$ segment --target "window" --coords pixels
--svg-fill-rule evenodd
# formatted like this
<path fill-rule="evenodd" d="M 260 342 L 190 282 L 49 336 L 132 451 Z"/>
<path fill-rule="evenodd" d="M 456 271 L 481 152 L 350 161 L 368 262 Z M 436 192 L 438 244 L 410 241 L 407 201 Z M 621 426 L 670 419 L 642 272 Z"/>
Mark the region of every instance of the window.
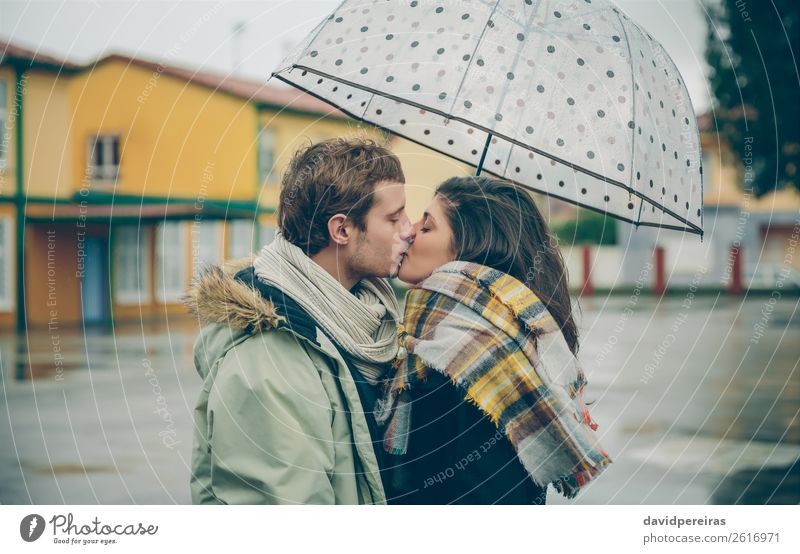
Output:
<path fill-rule="evenodd" d="M 227 251 L 227 255 L 228 259 L 237 259 L 249 256 L 257 247 L 253 242 L 253 220 L 233 220 L 228 222 Z"/>
<path fill-rule="evenodd" d="M 156 244 L 157 254 L 156 295 L 159 302 L 178 302 L 186 286 L 186 225 L 182 222 L 164 222 L 157 225 Z"/>
<path fill-rule="evenodd" d="M 275 155 L 275 134 L 273 130 L 268 128 L 262 124 L 259 129 L 258 140 L 258 155 L 259 181 L 262 185 L 267 182 L 272 182 L 276 181 L 276 176 L 272 174 L 274 169 Z"/>
<path fill-rule="evenodd" d="M 4 168 L 7 162 L 8 145 L 10 138 L 10 134 L 6 128 L 7 122 L 8 89 L 6 80 L 0 79 L 0 169 Z"/>
<path fill-rule="evenodd" d="M 115 266 L 115 300 L 121 304 L 146 304 L 150 302 L 149 265 L 150 256 L 149 229 L 138 225 L 119 225 L 115 230 L 114 262 Z"/>
<path fill-rule="evenodd" d="M 13 258 L 14 254 L 12 230 L 12 218 L 0 218 L 0 309 L 5 310 L 9 310 L 13 308 L 14 304 L 14 293 L 11 289 L 12 277 L 12 270 L 14 262 Z"/>
<path fill-rule="evenodd" d="M 89 138 L 88 149 L 89 173 L 92 180 L 103 181 L 113 181 L 117 179 L 119 171 L 120 155 L 119 147 L 120 141 L 118 135 L 95 135 Z"/>
<path fill-rule="evenodd" d="M 271 242 L 274 238 L 276 233 L 276 229 L 274 225 L 268 224 L 261 225 L 259 230 L 260 234 L 259 239 L 259 244 L 262 246 L 267 244 Z"/>
<path fill-rule="evenodd" d="M 193 246 L 192 250 L 193 258 L 193 277 L 197 277 L 200 271 L 207 265 L 219 265 L 222 260 L 222 226 L 221 222 L 215 221 L 194 221 L 192 224 L 192 238 Z"/>
<path fill-rule="evenodd" d="M 716 179 L 719 172 L 718 168 L 714 166 L 715 158 L 710 155 L 708 151 L 703 151 L 701 160 L 703 173 L 704 194 L 715 192 Z M 713 175 L 715 180 L 711 180 Z"/>

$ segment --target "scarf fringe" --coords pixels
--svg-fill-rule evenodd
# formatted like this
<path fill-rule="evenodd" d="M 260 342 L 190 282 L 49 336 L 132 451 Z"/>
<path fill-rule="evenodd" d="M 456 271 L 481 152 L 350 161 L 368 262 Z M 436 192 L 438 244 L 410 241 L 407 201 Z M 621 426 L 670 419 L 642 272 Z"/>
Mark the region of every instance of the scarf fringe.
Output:
<path fill-rule="evenodd" d="M 605 454 L 603 459 L 597 463 L 597 465 L 586 470 L 567 475 L 553 481 L 552 484 L 555 490 L 567 498 L 572 499 L 576 497 L 581 488 L 594 479 L 600 472 L 604 468 L 608 466 L 612 461 Z"/>
<path fill-rule="evenodd" d="M 500 415 L 494 412 L 487 413 L 483 406 L 477 401 L 468 394 L 464 398 L 464 400 L 478 408 L 484 415 L 488 415 L 490 419 L 497 429 L 500 425 Z M 451 381 L 455 386 L 459 386 L 455 381 L 451 379 Z"/>

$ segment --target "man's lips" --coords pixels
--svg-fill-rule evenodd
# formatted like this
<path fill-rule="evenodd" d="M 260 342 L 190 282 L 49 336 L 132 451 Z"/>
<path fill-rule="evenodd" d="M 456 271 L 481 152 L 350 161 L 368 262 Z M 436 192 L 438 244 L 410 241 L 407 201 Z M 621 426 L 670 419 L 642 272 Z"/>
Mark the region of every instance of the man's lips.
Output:
<path fill-rule="evenodd" d="M 401 265 L 402 265 L 403 261 L 407 258 L 409 254 L 407 250 L 406 252 L 403 252 L 400 256 L 398 264 Z"/>

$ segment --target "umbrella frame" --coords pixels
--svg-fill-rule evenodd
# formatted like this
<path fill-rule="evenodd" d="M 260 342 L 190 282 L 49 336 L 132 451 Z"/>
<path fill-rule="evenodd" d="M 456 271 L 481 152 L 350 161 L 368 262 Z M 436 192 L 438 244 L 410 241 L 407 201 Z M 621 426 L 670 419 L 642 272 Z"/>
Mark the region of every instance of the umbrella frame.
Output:
<path fill-rule="evenodd" d="M 645 195 L 620 182 L 562 159 L 547 152 L 486 128 L 473 122 L 409 100 L 349 81 L 338 78 L 330 74 L 299 64 L 293 64 L 273 73 L 271 76 L 320 100 L 336 108 L 357 121 L 378 127 L 392 134 L 473 167 L 473 163 L 446 152 L 430 146 L 396 131 L 379 125 L 361 117 L 307 88 L 299 85 L 283 76 L 282 72 L 296 70 L 305 71 L 326 79 L 430 112 L 449 120 L 458 121 L 487 133 L 487 139 L 475 174 L 479 176 L 484 169 L 483 165 L 492 137 L 497 135 L 512 144 L 560 163 L 574 170 L 621 188 L 660 210 L 685 223 L 687 227 L 666 224 L 639 222 L 590 206 L 582 204 L 571 199 L 555 194 L 548 190 L 537 188 L 496 173 L 487 168 L 486 172 L 498 178 L 509 181 L 522 188 L 550 196 L 581 207 L 631 224 L 638 228 L 639 226 L 661 228 L 687 232 L 699 235 L 702 241 L 704 233 L 702 227 L 702 206 L 701 210 L 701 227 L 695 225 L 668 208 L 654 201 Z M 702 189 L 702 166 L 701 169 L 701 199 L 703 194 Z"/>

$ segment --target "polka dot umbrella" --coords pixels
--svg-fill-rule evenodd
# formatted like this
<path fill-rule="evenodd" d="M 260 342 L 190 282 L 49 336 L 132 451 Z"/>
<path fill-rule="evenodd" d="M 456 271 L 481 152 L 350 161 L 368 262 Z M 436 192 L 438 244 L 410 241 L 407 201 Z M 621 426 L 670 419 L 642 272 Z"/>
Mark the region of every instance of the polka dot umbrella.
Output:
<path fill-rule="evenodd" d="M 273 76 L 332 104 L 357 119 L 369 123 L 525 187 L 639 225 L 681 230 L 702 235 L 702 182 L 698 129 L 685 83 L 663 47 L 608 0 L 470 0 L 449 1 L 345 0 L 284 60 Z"/>

